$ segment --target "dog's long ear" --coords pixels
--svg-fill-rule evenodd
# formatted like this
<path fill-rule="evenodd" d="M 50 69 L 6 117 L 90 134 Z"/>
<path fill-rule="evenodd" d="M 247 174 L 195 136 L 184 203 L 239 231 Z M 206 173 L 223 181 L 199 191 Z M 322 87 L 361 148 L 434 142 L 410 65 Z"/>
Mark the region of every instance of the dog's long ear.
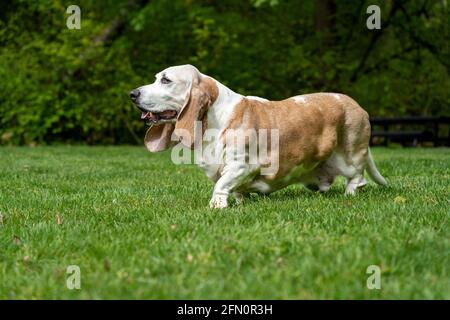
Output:
<path fill-rule="evenodd" d="M 217 98 L 218 94 L 218 88 L 215 82 L 210 78 L 202 76 L 198 80 L 193 82 L 187 104 L 183 108 L 180 113 L 175 126 L 175 134 L 180 138 L 182 143 L 187 147 L 192 148 L 194 143 L 195 121 L 202 121 L 202 135 L 207 128 L 207 119 L 206 114 L 208 109 L 214 102 Z"/>
<path fill-rule="evenodd" d="M 171 141 L 171 136 L 176 126 L 172 123 L 165 123 L 158 125 L 152 125 L 147 131 L 144 140 L 145 145 L 147 149 L 151 152 L 157 152 L 165 150 L 174 144 L 175 142 Z"/>

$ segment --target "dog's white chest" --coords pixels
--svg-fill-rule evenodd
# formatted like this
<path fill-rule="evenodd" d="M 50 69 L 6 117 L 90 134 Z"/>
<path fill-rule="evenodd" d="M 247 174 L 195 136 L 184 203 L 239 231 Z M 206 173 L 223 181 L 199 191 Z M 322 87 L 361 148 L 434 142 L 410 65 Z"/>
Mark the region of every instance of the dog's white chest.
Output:
<path fill-rule="evenodd" d="M 221 175 L 220 173 L 224 165 L 222 159 L 223 151 L 223 147 L 218 144 L 216 140 L 208 141 L 204 140 L 201 148 L 196 155 L 196 162 L 199 167 L 204 171 L 208 178 L 215 182 L 219 179 Z"/>

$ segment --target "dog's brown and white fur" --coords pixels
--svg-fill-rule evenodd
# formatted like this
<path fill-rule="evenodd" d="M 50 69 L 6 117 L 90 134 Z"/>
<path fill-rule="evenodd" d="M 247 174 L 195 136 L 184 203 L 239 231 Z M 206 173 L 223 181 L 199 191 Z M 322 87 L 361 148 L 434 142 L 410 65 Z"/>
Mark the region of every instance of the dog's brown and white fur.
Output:
<path fill-rule="evenodd" d="M 167 149 L 175 143 L 171 139 L 172 133 L 187 132 L 193 137 L 195 121 L 203 121 L 203 129 L 215 128 L 223 135 L 229 129 L 241 130 L 254 129 L 279 129 L 279 147 L 275 156 L 279 159 L 279 168 L 276 173 L 269 175 L 261 175 L 261 169 L 266 163 L 249 164 L 244 161 L 225 161 L 220 164 L 203 159 L 201 166 L 215 185 L 210 204 L 211 208 L 224 208 L 228 206 L 228 198 L 232 194 L 239 203 L 245 194 L 252 192 L 270 193 L 293 183 L 302 183 L 310 189 L 326 192 L 339 174 L 347 179 L 345 194 L 354 194 L 357 188 L 365 185 L 364 169 L 376 183 L 383 185 L 387 184 L 376 168 L 369 149 L 370 127 L 368 114 L 352 99 L 346 95 L 334 93 L 319 93 L 300 95 L 280 101 L 270 101 L 259 97 L 243 96 L 234 92 L 216 80 L 199 72 L 193 65 L 182 65 L 168 68 L 157 74 L 155 83 L 132 90 L 132 100 L 143 112 L 142 118 L 149 120 L 151 125 L 145 137 L 145 144 L 150 152 L 155 152 Z M 216 150 L 223 151 L 228 147 L 225 139 L 203 141 L 204 146 L 213 143 Z M 184 134 L 181 141 L 190 148 L 193 144 L 193 140 Z"/>

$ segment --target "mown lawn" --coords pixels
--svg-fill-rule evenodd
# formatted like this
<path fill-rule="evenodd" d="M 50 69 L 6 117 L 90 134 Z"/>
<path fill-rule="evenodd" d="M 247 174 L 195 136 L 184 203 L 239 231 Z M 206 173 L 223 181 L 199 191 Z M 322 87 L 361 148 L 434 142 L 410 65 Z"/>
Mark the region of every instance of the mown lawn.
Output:
<path fill-rule="evenodd" d="M 178 166 L 170 163 L 170 152 L 150 154 L 142 147 L 60 147 L 19 148 L 0 147 L 0 298 L 66 299 L 114 298 L 141 299 L 169 298 L 182 299 L 261 298 L 265 299 L 360 298 L 376 299 L 383 298 L 450 298 L 450 235 L 449 231 L 450 201 L 450 149 L 374 149 L 373 154 L 380 170 L 389 181 L 391 187 L 383 189 L 372 182 L 355 197 L 344 197 L 342 179 L 326 194 L 311 193 L 301 186 L 293 186 L 265 197 L 254 195 L 241 206 L 218 211 L 207 208 L 213 185 L 196 166 Z M 381 290 L 369 290 L 366 285 L 368 265 L 381 266 Z M 81 290 L 69 290 L 66 286 L 68 265 L 79 265 L 81 273 Z"/>

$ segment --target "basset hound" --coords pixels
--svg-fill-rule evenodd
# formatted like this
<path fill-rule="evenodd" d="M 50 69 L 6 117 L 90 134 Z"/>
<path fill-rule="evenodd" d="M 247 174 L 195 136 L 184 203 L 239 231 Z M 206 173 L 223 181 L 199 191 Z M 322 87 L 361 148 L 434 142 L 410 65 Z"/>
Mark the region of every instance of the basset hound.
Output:
<path fill-rule="evenodd" d="M 170 67 L 158 73 L 154 83 L 134 89 L 130 94 L 132 101 L 142 112 L 142 117 L 150 126 L 144 140 L 148 151 L 157 152 L 173 146 L 183 145 L 185 150 L 200 148 L 211 152 L 200 152 L 196 161 L 215 185 L 210 204 L 210 208 L 226 208 L 232 195 L 239 204 L 246 194 L 253 192 L 269 193 L 294 183 L 302 183 L 309 189 L 324 192 L 328 191 L 338 174 L 347 179 L 345 194 L 353 195 L 357 189 L 367 184 L 363 174 L 365 170 L 376 184 L 388 185 L 377 169 L 369 149 L 370 127 L 368 114 L 351 97 L 336 93 L 317 93 L 300 95 L 279 101 L 271 101 L 257 97 L 238 94 L 211 77 L 201 73 L 197 68 L 191 65 Z M 228 132 L 235 132 L 242 143 L 237 145 L 236 139 L 228 139 Z M 207 137 L 210 131 L 217 133 L 215 138 Z M 267 149 L 263 155 L 257 152 L 263 149 Z M 258 157 L 251 157 L 256 152 Z M 275 169 L 263 171 L 268 168 Z"/>

